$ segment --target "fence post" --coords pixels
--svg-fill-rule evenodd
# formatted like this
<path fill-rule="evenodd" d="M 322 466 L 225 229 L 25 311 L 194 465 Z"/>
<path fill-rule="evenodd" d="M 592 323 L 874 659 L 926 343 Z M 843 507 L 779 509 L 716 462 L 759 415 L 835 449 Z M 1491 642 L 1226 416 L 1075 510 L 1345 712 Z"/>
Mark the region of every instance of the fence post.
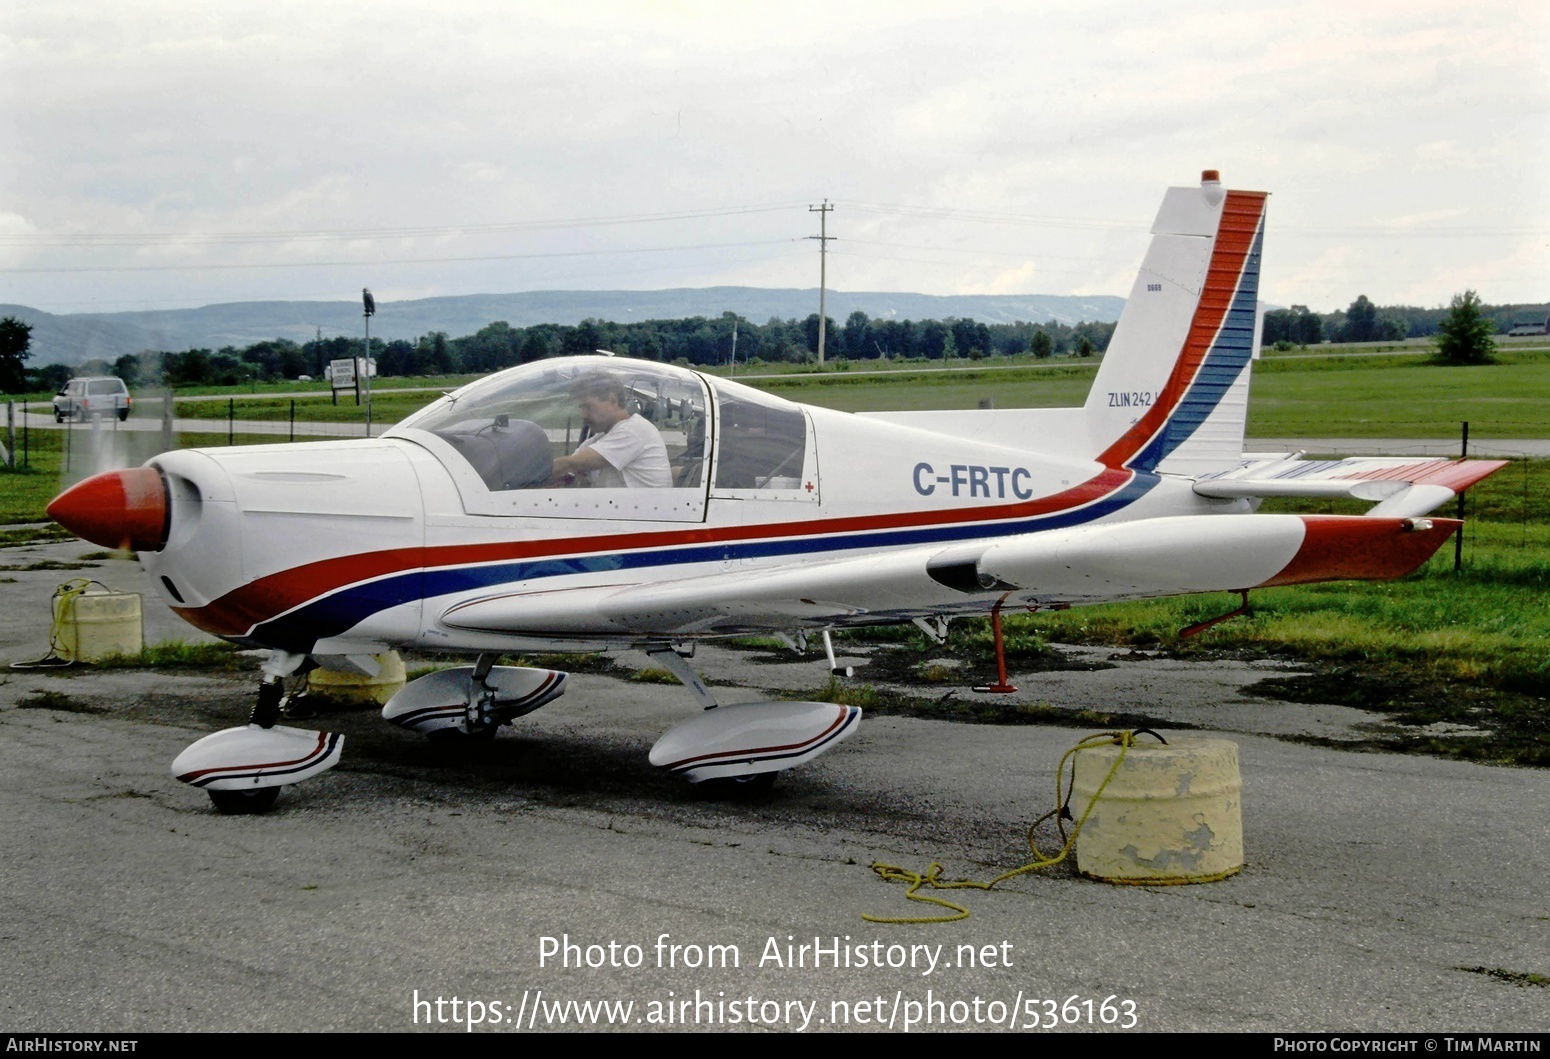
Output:
<path fill-rule="evenodd" d="M 1462 564 L 1462 553 L 1464 526 L 1461 524 L 1456 532 L 1455 539 L 1455 574 L 1461 572 Z M 1469 422 L 1464 420 L 1461 424 L 1462 429 L 1461 444 L 1461 459 L 1467 458 Z M 1464 492 L 1462 488 L 1457 494 L 1456 501 L 1456 517 L 1462 522 L 1465 512 L 1465 501 Z"/>
<path fill-rule="evenodd" d="M 295 413 L 295 400 L 293 397 L 290 401 L 289 436 L 289 441 L 293 443 L 294 439 Z"/>
<path fill-rule="evenodd" d="M 234 398 L 228 398 L 228 445 L 234 445 Z"/>
<path fill-rule="evenodd" d="M 162 443 L 161 447 L 162 451 L 170 451 L 175 447 L 174 430 L 174 389 L 169 385 L 166 389 L 162 401 L 162 418 L 161 423 Z"/>
<path fill-rule="evenodd" d="M 5 447 L 5 465 L 14 471 L 16 467 L 15 452 L 15 432 L 14 428 L 15 408 L 15 402 L 10 400 L 7 404 L 7 421 Z"/>

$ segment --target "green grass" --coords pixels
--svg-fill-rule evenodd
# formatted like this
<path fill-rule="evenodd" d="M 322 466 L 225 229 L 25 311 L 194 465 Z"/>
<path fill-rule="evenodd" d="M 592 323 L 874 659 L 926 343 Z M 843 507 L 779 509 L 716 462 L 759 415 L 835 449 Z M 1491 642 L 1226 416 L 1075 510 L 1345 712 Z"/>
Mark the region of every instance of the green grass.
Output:
<path fill-rule="evenodd" d="M 1455 438 L 1461 421 L 1469 421 L 1474 438 L 1496 440 L 1543 436 L 1547 431 L 1544 409 L 1550 397 L 1550 349 L 1504 345 L 1494 365 L 1456 367 L 1433 363 L 1425 342 L 1362 346 L 1324 346 L 1278 354 L 1270 350 L 1255 368 L 1248 424 L 1249 437 L 1317 436 Z M 846 411 L 972 409 L 988 398 L 999 408 L 1079 406 L 1084 401 L 1100 362 L 1066 357 L 1042 361 L 1023 357 L 951 362 L 837 362 L 824 366 L 765 365 L 738 370 L 737 379 L 791 399 Z M 235 420 L 287 421 L 294 399 L 298 422 L 364 423 L 364 409 L 343 393 L 336 407 L 328 397 L 301 396 L 319 390 L 319 383 L 281 383 L 234 387 L 207 387 L 178 394 L 232 397 Z M 394 423 L 436 399 L 438 389 L 453 389 L 478 375 L 382 380 L 373 389 L 373 423 Z M 226 401 L 178 401 L 177 416 L 212 420 L 212 434 L 225 434 L 217 425 L 229 415 Z M 159 415 L 159 404 L 145 394 L 135 414 Z M 429 391 L 403 392 L 407 386 L 436 388 Z"/>
<path fill-rule="evenodd" d="M 956 689 L 929 698 L 867 684 L 831 678 L 822 689 L 790 693 L 790 697 L 859 707 L 871 715 L 903 715 L 954 722 L 1008 725 L 1049 725 L 1058 726 L 1087 725 L 1104 728 L 1131 728 L 1161 726 L 1161 722 L 1144 714 L 1064 709 L 1044 703 L 1015 702 L 995 696 L 987 697 L 959 696 Z M 1171 721 L 1167 726 L 1176 730 L 1192 727 Z"/>
<path fill-rule="evenodd" d="M 1459 970 L 1482 975 L 1512 985 L 1550 988 L 1550 975 L 1522 972 L 1516 972 L 1498 968 L 1489 968 L 1482 966 L 1460 967 Z"/>
<path fill-rule="evenodd" d="M 762 390 L 796 401 L 850 412 L 977 408 L 982 400 L 991 399 L 997 408 L 1074 406 L 1083 404 L 1097 369 L 1095 362 L 1062 360 L 1047 366 L 1032 365 L 1016 368 L 975 367 L 947 372 L 926 370 L 899 371 L 880 378 L 839 373 L 756 383 Z"/>
<path fill-rule="evenodd" d="M 1045 647 L 1050 642 L 1139 649 L 1187 660 L 1227 656 L 1281 659 L 1301 663 L 1300 671 L 1265 679 L 1251 691 L 1295 702 L 1338 704 L 1380 713 L 1389 721 L 1364 739 L 1368 748 L 1423 753 L 1503 764 L 1550 767 L 1550 607 L 1550 552 L 1477 544 L 1471 545 L 1463 572 L 1453 573 L 1451 550 L 1409 578 L 1383 583 L 1331 583 L 1251 592 L 1251 613 L 1217 625 L 1195 638 L 1180 638 L 1181 629 L 1236 608 L 1236 595 L 1187 596 L 1004 616 L 1008 662 L 1023 673 L 1069 664 Z M 933 686 L 933 665 L 945 671 L 943 686 L 972 684 L 995 673 L 989 621 L 956 620 L 947 645 L 932 644 L 910 626 L 847 631 L 843 639 L 888 644 L 871 657 L 879 678 L 925 691 Z M 1004 724 L 1079 723 L 1132 727 L 1158 724 L 1143 714 L 1074 714 L 1041 704 L 1016 706 L 949 693 L 933 698 L 836 683 L 818 699 L 953 720 Z M 962 663 L 950 669 L 936 661 L 946 657 Z"/>
<path fill-rule="evenodd" d="M 237 422 L 257 420 L 284 422 L 289 420 L 293 401 L 297 422 L 365 423 L 365 405 L 355 405 L 353 396 L 342 396 L 337 406 L 327 397 L 299 397 L 238 395 L 230 403 L 219 401 L 179 401 L 176 406 L 176 417 L 182 419 L 205 419 L 225 422 L 230 414 Z M 376 390 L 372 399 L 372 417 L 374 425 L 394 423 L 439 398 L 441 394 L 433 392 L 401 392 L 390 390 Z"/>
<path fill-rule="evenodd" d="M 228 643 L 208 642 L 189 643 L 181 640 L 173 640 L 145 646 L 140 652 L 126 655 L 120 654 L 107 656 L 93 663 L 97 668 L 212 669 L 232 671 L 245 671 L 253 667 L 252 658 L 242 654 L 240 648 Z"/>
<path fill-rule="evenodd" d="M 1538 438 L 1550 433 L 1545 410 L 1550 403 L 1550 351 L 1507 351 L 1493 365 L 1466 367 L 1442 366 L 1416 355 L 1361 356 L 1343 348 L 1322 347 L 1315 354 L 1270 356 L 1254 367 L 1248 422 L 1249 437 L 1376 437 L 1457 438 L 1461 421 L 1469 421 L 1474 439 Z M 960 371 L 901 371 L 897 379 L 829 373 L 790 380 L 752 381 L 762 389 L 795 400 L 845 411 L 972 409 L 988 398 L 999 408 L 1080 406 L 1085 400 L 1097 363 L 1063 360 L 999 371 L 985 363 Z"/>
<path fill-rule="evenodd" d="M 52 430 L 29 431 L 28 444 L 29 466 L 21 466 L 21 439 L 18 435 L 18 466 L 14 469 L 0 466 L 0 526 L 46 521 L 45 507 L 59 491 L 62 441 L 65 432 Z"/>
<path fill-rule="evenodd" d="M 1249 405 L 1249 436 L 1384 437 L 1457 438 L 1461 420 L 1470 422 L 1472 436 L 1481 439 L 1538 438 L 1550 433 L 1545 409 L 1550 400 L 1550 353 L 1504 353 L 1497 364 L 1481 366 L 1443 366 L 1421 358 L 1344 357 L 1268 360 L 1255 368 Z"/>
<path fill-rule="evenodd" d="M 651 684 L 674 685 L 679 683 L 678 679 L 667 670 L 653 667 L 647 667 L 632 672 L 628 678 L 631 682 Z"/>
<path fill-rule="evenodd" d="M 1187 658 L 1224 652 L 1286 658 L 1315 665 L 1318 675 L 1268 683 L 1267 693 L 1297 701 L 1330 702 L 1388 713 L 1413 730 L 1374 738 L 1373 746 L 1524 765 L 1550 766 L 1550 628 L 1550 554 L 1541 545 L 1527 549 L 1477 541 L 1468 545 L 1463 571 L 1454 573 L 1452 550 L 1447 548 L 1412 577 L 1384 583 L 1334 583 L 1263 590 L 1250 593 L 1251 613 L 1223 623 L 1190 640 L 1180 639 L 1180 629 L 1235 608 L 1238 598 L 1224 594 L 1129 602 L 1007 618 L 1007 638 L 1034 637 L 1060 642 L 1152 649 Z M 1473 734 L 1434 737 L 1419 730 L 1437 722 L 1479 729 Z M 966 624 L 954 632 L 982 642 L 985 633 Z"/>
<path fill-rule="evenodd" d="M 240 397 L 253 394 L 286 395 L 312 394 L 330 389 L 328 381 L 320 378 L 309 382 L 283 381 L 268 383 L 248 383 L 224 386 L 179 387 L 175 396 L 229 396 Z M 454 389 L 482 376 L 475 373 L 431 376 L 410 376 L 372 379 L 371 387 L 374 399 L 384 393 L 399 389 L 429 387 L 448 390 Z M 341 404 L 354 401 L 354 390 L 341 390 L 338 396 Z"/>
<path fill-rule="evenodd" d="M 73 562 L 53 560 L 40 560 L 20 565 L 14 564 L 0 564 L 0 569 L 9 572 L 58 571 L 72 571 L 97 568 L 97 564 L 93 562 Z"/>
<path fill-rule="evenodd" d="M 83 714 L 99 714 L 108 712 L 105 708 L 88 704 L 58 691 L 50 689 L 35 689 L 17 703 L 19 709 L 44 709 Z"/>

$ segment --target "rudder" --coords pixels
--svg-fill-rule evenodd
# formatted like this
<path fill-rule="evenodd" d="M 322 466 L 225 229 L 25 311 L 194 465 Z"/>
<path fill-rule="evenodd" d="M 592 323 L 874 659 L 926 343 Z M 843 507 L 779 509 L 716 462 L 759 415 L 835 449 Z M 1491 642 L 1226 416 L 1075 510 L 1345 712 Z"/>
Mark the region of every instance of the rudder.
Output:
<path fill-rule="evenodd" d="M 1220 469 L 1241 459 L 1251 361 L 1258 353 L 1258 287 L 1266 193 L 1223 190 L 1215 172 L 1207 170 L 1199 188 L 1170 188 L 1153 227 L 1153 239 L 1083 410 L 1096 458 L 1107 466 L 1190 474 Z"/>

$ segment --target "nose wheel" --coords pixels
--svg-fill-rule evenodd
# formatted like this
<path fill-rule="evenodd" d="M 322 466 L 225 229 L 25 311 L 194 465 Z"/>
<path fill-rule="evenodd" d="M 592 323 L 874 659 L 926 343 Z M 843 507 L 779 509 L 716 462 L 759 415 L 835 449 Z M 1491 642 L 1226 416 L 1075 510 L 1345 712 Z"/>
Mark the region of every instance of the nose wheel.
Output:
<path fill-rule="evenodd" d="M 267 812 L 275 806 L 281 786 L 302 782 L 334 766 L 341 757 L 343 737 L 339 735 L 278 725 L 286 700 L 283 680 L 300 670 L 307 661 L 306 656 L 273 652 L 264 664 L 264 677 L 248 724 L 208 735 L 185 749 L 172 763 L 173 777 L 207 792 L 215 809 L 223 815 L 251 815 Z"/>
<path fill-rule="evenodd" d="M 281 788 L 276 786 L 247 791 L 219 790 L 211 790 L 207 792 L 215 809 L 223 815 L 253 815 L 268 812 L 276 804 Z"/>
<path fill-rule="evenodd" d="M 779 773 L 774 771 L 750 775 L 718 778 L 704 781 L 697 785 L 698 790 L 713 800 L 732 801 L 746 801 L 760 799 L 772 791 Z"/>

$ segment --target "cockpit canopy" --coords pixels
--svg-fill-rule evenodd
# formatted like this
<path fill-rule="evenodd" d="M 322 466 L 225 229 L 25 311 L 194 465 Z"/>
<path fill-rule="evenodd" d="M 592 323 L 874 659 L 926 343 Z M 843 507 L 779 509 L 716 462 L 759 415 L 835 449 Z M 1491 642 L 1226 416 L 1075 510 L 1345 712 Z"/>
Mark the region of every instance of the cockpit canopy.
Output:
<path fill-rule="evenodd" d="M 779 495 L 813 501 L 811 454 L 807 417 L 800 407 L 738 384 L 712 379 L 681 367 L 621 358 L 577 357 L 541 361 L 505 371 L 468 385 L 399 423 L 387 434 L 420 443 L 438 456 L 451 472 L 470 513 L 694 519 L 702 518 L 707 494 L 737 496 L 751 491 L 766 498 Z M 648 439 L 658 435 L 666 451 L 670 482 L 663 488 L 588 488 L 586 479 L 572 483 L 555 475 L 555 460 L 576 453 L 593 434 L 581 413 L 580 399 L 600 385 L 623 397 L 624 409 L 652 428 L 634 422 L 629 430 Z"/>

